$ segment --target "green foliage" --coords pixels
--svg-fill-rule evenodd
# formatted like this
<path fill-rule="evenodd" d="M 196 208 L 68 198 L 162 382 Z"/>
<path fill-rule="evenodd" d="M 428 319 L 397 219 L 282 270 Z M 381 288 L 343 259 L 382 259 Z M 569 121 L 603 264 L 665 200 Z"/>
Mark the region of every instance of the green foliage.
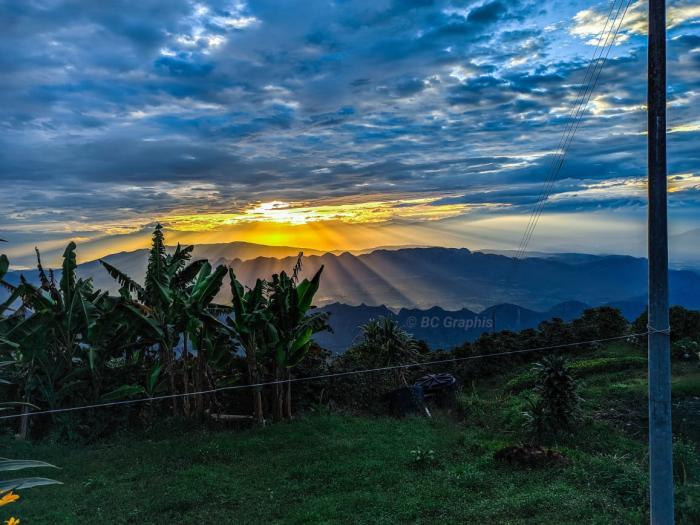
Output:
<path fill-rule="evenodd" d="M 696 340 L 686 337 L 673 342 L 671 348 L 671 354 L 674 359 L 688 361 L 698 361 L 700 358 L 700 343 Z"/>
<path fill-rule="evenodd" d="M 606 339 L 623 336 L 626 331 L 628 323 L 619 310 L 611 307 L 604 306 L 585 310 L 580 318 L 573 321 L 572 326 L 575 332 L 576 340 L 583 341 L 598 339 Z"/>
<path fill-rule="evenodd" d="M 0 493 L 7 492 L 13 490 L 21 490 L 39 486 L 59 484 L 61 483 L 51 479 L 40 477 L 25 477 L 6 480 L 0 480 Z M 0 472 L 12 472 L 32 468 L 56 468 L 55 466 L 45 462 L 32 460 L 15 460 L 0 458 Z"/>
<path fill-rule="evenodd" d="M 219 320 L 218 314 L 227 309 L 213 303 L 222 286 L 228 270 L 223 265 L 213 269 L 205 259 L 190 262 L 193 246 L 177 246 L 173 253 L 167 253 L 162 227 L 155 225 L 144 286 L 140 285 L 123 272 L 105 262 L 100 261 L 107 271 L 121 286 L 120 294 L 123 301 L 123 307 L 133 326 L 137 327 L 141 346 L 146 353 L 153 347 L 157 348 L 156 361 L 150 362 L 142 361 L 142 367 L 151 368 L 156 366 L 168 380 L 163 384 L 157 383 L 172 394 L 178 393 L 178 375 L 183 386 L 184 393 L 212 386 L 210 378 L 214 367 L 226 367 L 223 362 L 233 349 L 233 329 Z M 155 388 L 147 382 L 143 384 L 125 384 L 105 395 L 109 399 L 120 393 L 132 395 L 142 393 L 152 396 Z M 196 397 L 193 407 L 188 398 L 184 399 L 181 410 L 184 415 L 202 417 L 206 408 L 204 399 Z M 175 358 L 175 349 L 181 341 L 185 341 L 181 361 Z M 190 350 L 197 351 L 193 364 L 190 358 Z M 173 400 L 172 404 L 174 413 L 178 413 L 177 401 Z M 141 375 L 148 378 L 148 374 Z"/>
<path fill-rule="evenodd" d="M 381 317 L 371 320 L 361 328 L 362 339 L 333 361 L 332 372 L 345 372 L 364 369 L 381 368 L 410 363 L 419 363 L 424 358 L 419 352 L 419 346 L 413 337 L 400 328 L 395 319 Z M 383 372 L 353 375 L 334 380 L 329 386 L 329 394 L 335 403 L 354 409 L 369 409 L 376 410 L 380 405 L 380 400 L 386 392 L 408 384 L 409 376 L 419 373 L 417 369 L 408 370 L 400 368 Z"/>
<path fill-rule="evenodd" d="M 569 369 L 574 377 L 581 378 L 602 372 L 612 372 L 636 368 L 643 368 L 647 365 L 647 361 L 646 357 L 636 356 L 626 356 L 624 357 L 602 357 L 590 359 L 585 359 L 574 361 L 569 365 Z M 506 384 L 506 388 L 513 392 L 519 392 L 527 388 L 533 387 L 536 383 L 538 379 L 538 373 L 534 370 L 528 370 L 509 380 Z"/>
<path fill-rule="evenodd" d="M 257 280 L 254 287 L 246 291 L 231 269 L 229 270 L 233 316 L 229 321 L 245 353 L 249 380 L 253 384 L 258 383 L 262 375 L 277 380 L 290 377 L 290 370 L 300 364 L 311 348 L 313 334 L 327 328 L 327 315 L 313 312 L 312 300 L 319 288 L 323 265 L 310 280 L 298 281 L 298 273 L 301 269 L 301 253 L 291 277 L 285 271 L 272 276 L 271 281 Z M 273 413 L 277 419 L 290 418 L 292 411 L 291 382 L 284 389 L 276 385 L 273 401 Z M 257 390 L 253 395 L 253 403 L 256 420 L 263 421 L 262 395 Z"/>
<path fill-rule="evenodd" d="M 686 339 L 697 341 L 700 337 L 700 311 L 693 310 L 689 310 L 681 306 L 672 306 L 669 311 L 670 333 L 671 342 L 673 343 Z M 648 316 L 646 310 L 633 322 L 633 330 L 637 333 L 647 332 Z M 646 344 L 646 338 L 641 338 L 640 343 Z M 655 327 L 661 329 L 665 327 Z"/>
<path fill-rule="evenodd" d="M 37 250 L 37 265 L 41 286 L 36 287 L 23 280 L 9 299 L 22 304 L 11 317 L 3 321 L 5 338 L 10 344 L 0 344 L 0 353 L 13 363 L 10 379 L 18 386 L 15 397 L 36 405 L 52 408 L 95 401 L 104 383 L 104 365 L 109 359 L 105 349 L 115 350 L 120 347 L 105 333 L 101 319 L 111 311 L 111 303 L 105 294 L 93 290 L 91 281 L 78 278 L 76 271 L 75 243 L 70 243 L 64 252 L 61 279 L 57 285 L 52 273 L 45 273 Z"/>
<path fill-rule="evenodd" d="M 277 341 L 274 358 L 278 367 L 291 368 L 302 360 L 310 348 L 312 335 L 327 328 L 327 314 L 319 313 L 310 313 L 314 296 L 319 288 L 323 265 L 310 280 L 305 279 L 297 285 L 295 276 L 289 276 L 284 272 L 272 276 L 272 280 L 268 285 L 270 317 L 277 335 Z"/>
<path fill-rule="evenodd" d="M 419 362 L 420 356 L 417 343 L 414 338 L 402 329 L 394 318 L 380 317 L 372 320 L 361 327 L 362 339 L 358 344 L 349 349 L 346 355 L 352 360 L 360 361 L 368 367 L 388 367 L 403 364 Z"/>
<path fill-rule="evenodd" d="M 438 462 L 436 456 L 435 451 L 431 449 L 425 450 L 420 447 L 416 447 L 410 451 L 411 461 L 411 465 L 418 470 L 428 470 L 437 466 Z"/>
<path fill-rule="evenodd" d="M 283 368 L 290 368 L 302 360 L 312 344 L 311 335 L 325 326 L 325 317 L 310 312 L 313 298 L 319 286 L 321 272 L 297 285 L 295 272 L 293 279 L 283 274 L 273 277 L 272 286 L 261 280 L 252 291 L 246 292 L 231 273 L 234 296 L 233 308 L 214 303 L 229 270 L 223 266 L 214 268 L 205 260 L 190 261 L 193 247 L 179 245 L 172 251 L 166 250 L 162 228 L 158 225 L 154 231 L 145 282 L 138 284 L 124 272 L 104 261 L 101 266 L 119 283 L 120 292 L 117 298 L 93 289 L 91 281 L 82 279 L 76 274 L 77 260 L 75 243 L 70 243 L 64 251 L 60 279 L 57 283 L 52 272 L 46 271 L 37 250 L 38 287 L 21 278 L 21 286 L 13 287 L 1 280 L 9 265 L 6 257 L 0 258 L 0 283 L 12 291 L 10 298 L 0 306 L 0 315 L 11 305 L 20 305 L 10 317 L 0 317 L 0 357 L 9 362 L 7 380 L 15 397 L 42 408 L 57 408 L 132 398 L 148 398 L 163 392 L 177 394 L 214 388 L 218 384 L 231 384 L 239 376 L 234 366 L 238 344 L 246 350 L 259 348 L 264 359 L 283 356 Z M 66 435 L 87 431 L 93 438 L 110 425 L 107 413 L 91 411 L 54 417 L 52 424 L 65 427 Z M 181 404 L 172 400 L 173 414 L 201 417 L 215 400 L 208 396 L 185 397 Z M 127 415 L 142 409 L 125 407 L 112 413 Z M 150 413 L 155 406 L 148 403 L 140 406 Z M 235 314 L 228 323 L 221 318 L 229 313 Z M 42 420 L 44 428 L 34 428 L 41 432 L 46 430 L 48 420 Z M 263 370 L 270 369 L 266 360 Z"/>
<path fill-rule="evenodd" d="M 534 370 L 537 375 L 537 381 L 534 389 L 535 399 L 530 399 L 525 412 L 527 430 L 536 441 L 543 441 L 550 437 L 572 431 L 575 424 L 580 418 L 580 407 L 581 399 L 577 391 L 577 383 L 572 375 L 564 357 L 560 355 L 549 355 L 534 366 Z"/>
<path fill-rule="evenodd" d="M 237 339 L 244 351 L 249 384 L 259 384 L 261 374 L 259 359 L 261 353 L 269 348 L 274 348 L 277 344 L 278 336 L 271 319 L 271 315 L 268 308 L 268 300 L 265 294 L 266 283 L 258 278 L 254 287 L 246 291 L 243 286 L 237 279 L 232 269 L 229 269 L 229 273 L 232 298 L 233 317 L 229 317 L 228 322 L 235 332 Z M 260 390 L 256 388 L 252 391 L 254 419 L 260 424 L 264 421 L 262 397 Z"/>
<path fill-rule="evenodd" d="M 643 444 L 625 439 L 616 430 L 600 431 L 561 451 L 573 461 L 567 468 L 526 471 L 505 467 L 493 460 L 494 453 L 509 443 L 513 436 L 502 430 L 459 425 L 447 417 L 398 419 L 331 416 L 300 418 L 285 425 L 272 425 L 245 432 L 152 432 L 146 440 L 130 433 L 103 444 L 84 447 L 47 444 L 8 443 L 14 457 L 30 451 L 63 466 L 62 476 L 72 482 L 38 491 L 29 491 L 16 505 L 16 512 L 28 523 L 72 524 L 87 520 L 92 524 L 192 525 L 207 522 L 222 524 L 279 524 L 324 523 L 336 525 L 391 525 L 399 523 L 506 523 L 517 525 L 544 523 L 567 525 L 579 524 L 644 523 L 647 483 Z M 440 467 L 422 471 L 413 467 L 410 449 L 433 450 Z M 589 451 L 581 447 L 605 437 L 606 452 Z"/>

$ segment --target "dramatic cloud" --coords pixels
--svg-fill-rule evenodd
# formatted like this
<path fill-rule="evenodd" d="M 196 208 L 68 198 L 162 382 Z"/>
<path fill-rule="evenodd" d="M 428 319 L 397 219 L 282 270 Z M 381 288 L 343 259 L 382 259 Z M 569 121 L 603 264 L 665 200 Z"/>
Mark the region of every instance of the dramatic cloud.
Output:
<path fill-rule="evenodd" d="M 261 230 L 260 222 L 311 228 L 320 224 L 373 225 L 375 236 L 357 235 L 368 245 L 386 241 L 377 232 L 383 227 L 406 243 L 456 243 L 452 225 L 502 219 L 504 244 L 518 237 L 552 167 L 599 36 L 610 36 L 607 14 L 623 11 L 621 0 L 593 5 L 584 1 L 486 0 L 268 0 L 154 1 L 38 0 L 0 3 L 0 155 L 2 232 L 17 260 L 30 253 L 33 243 L 54 247 L 70 238 L 91 240 L 138 233 L 158 219 L 184 235 L 199 231 L 227 237 Z M 633 1 L 592 96 L 546 210 L 551 214 L 624 213 L 643 219 L 645 159 L 645 2 Z M 700 10 L 693 1 L 675 0 L 669 5 L 669 168 L 676 177 L 671 211 L 687 225 L 696 219 L 700 126 Z"/>

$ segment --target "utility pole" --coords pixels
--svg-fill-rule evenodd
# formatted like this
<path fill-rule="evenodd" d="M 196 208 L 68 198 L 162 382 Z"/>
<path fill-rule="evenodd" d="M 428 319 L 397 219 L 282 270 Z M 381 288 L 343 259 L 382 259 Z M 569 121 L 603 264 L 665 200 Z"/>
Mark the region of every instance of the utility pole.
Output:
<path fill-rule="evenodd" d="M 667 193 L 666 126 L 666 31 L 665 0 L 649 0 L 648 53 L 648 242 L 649 277 L 648 340 L 649 426 L 650 502 L 650 520 L 653 525 L 671 525 L 674 521 L 674 499 L 672 453 L 670 347 L 668 281 Z"/>

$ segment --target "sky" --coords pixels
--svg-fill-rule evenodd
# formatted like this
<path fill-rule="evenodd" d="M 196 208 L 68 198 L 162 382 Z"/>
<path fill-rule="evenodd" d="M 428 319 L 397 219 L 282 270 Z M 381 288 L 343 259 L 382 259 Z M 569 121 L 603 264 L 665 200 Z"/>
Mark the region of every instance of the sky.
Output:
<path fill-rule="evenodd" d="M 280 0 L 188 1 L 0 0 L 0 237 L 10 242 L 1 246 L 17 267 L 30 266 L 35 245 L 53 262 L 70 239 L 78 241 L 81 260 L 145 246 L 154 223 L 164 224 L 169 242 L 248 242 L 336 250 L 396 245 L 432 245 L 516 249 L 553 162 L 611 3 L 579 0 Z M 646 212 L 646 2 L 632 2 L 528 248 L 551 251 L 644 253 Z M 693 0 L 668 1 L 670 233 L 679 234 L 700 226 L 700 6 Z"/>

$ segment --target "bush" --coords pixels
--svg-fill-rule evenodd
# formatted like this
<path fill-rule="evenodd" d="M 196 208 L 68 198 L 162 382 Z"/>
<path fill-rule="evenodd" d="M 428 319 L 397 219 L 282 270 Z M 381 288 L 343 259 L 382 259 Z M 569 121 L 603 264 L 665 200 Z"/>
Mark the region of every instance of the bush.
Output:
<path fill-rule="evenodd" d="M 424 450 L 419 447 L 417 447 L 411 451 L 411 465 L 415 468 L 421 470 L 427 470 L 436 466 L 437 466 L 438 462 L 436 458 L 434 450 Z"/>
<path fill-rule="evenodd" d="M 576 340 L 581 341 L 597 339 L 607 339 L 621 336 L 625 334 L 628 325 L 627 321 L 618 309 L 604 306 L 585 310 L 580 318 L 573 321 L 572 325 Z"/>
<path fill-rule="evenodd" d="M 671 350 L 672 358 L 679 360 L 690 361 L 699 361 L 700 343 L 690 338 L 686 337 L 684 338 L 672 343 Z"/>
<path fill-rule="evenodd" d="M 683 485 L 700 481 L 700 455 L 696 447 L 693 443 L 680 439 L 674 440 L 673 449 L 674 475 L 677 482 Z"/>
<path fill-rule="evenodd" d="M 670 308 L 669 317 L 671 332 L 670 336 L 672 343 L 687 338 L 697 340 L 700 336 L 700 311 L 690 310 L 680 306 L 674 306 Z M 633 323 L 633 331 L 637 333 L 642 333 L 647 331 L 648 315 L 645 310 Z M 645 336 L 642 340 L 646 342 Z M 664 327 L 656 327 L 660 329 Z"/>
<path fill-rule="evenodd" d="M 564 432 L 570 432 L 580 417 L 580 407 L 581 399 L 577 391 L 577 384 L 563 356 L 557 355 L 552 355 L 545 358 L 533 367 L 537 375 L 537 385 L 533 388 L 537 398 L 529 400 L 529 405 L 525 412 L 527 430 L 536 441 L 542 441 Z"/>

